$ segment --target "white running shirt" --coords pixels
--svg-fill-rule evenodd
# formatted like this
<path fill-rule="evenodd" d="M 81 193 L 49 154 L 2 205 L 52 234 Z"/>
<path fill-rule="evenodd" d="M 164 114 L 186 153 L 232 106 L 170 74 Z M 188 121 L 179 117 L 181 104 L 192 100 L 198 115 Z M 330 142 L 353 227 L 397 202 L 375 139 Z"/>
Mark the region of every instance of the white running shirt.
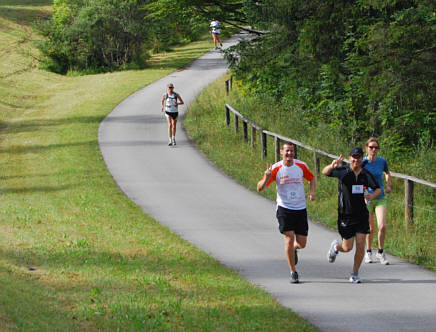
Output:
<path fill-rule="evenodd" d="M 314 176 L 307 166 L 307 164 L 299 160 L 293 159 L 293 165 L 288 167 L 283 164 L 283 160 L 272 165 L 272 176 L 266 184 L 268 186 L 274 181 L 276 181 L 277 197 L 276 201 L 278 206 L 293 210 L 301 210 L 306 208 L 306 199 L 303 178 L 310 182 L 314 177 Z"/>

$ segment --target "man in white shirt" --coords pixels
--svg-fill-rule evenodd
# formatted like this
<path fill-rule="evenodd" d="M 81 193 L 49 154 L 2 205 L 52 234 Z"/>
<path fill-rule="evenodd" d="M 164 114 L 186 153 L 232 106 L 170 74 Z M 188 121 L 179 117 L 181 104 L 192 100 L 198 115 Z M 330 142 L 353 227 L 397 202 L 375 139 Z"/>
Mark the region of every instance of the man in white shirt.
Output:
<path fill-rule="evenodd" d="M 275 180 L 277 192 L 277 202 L 276 215 L 279 225 L 280 232 L 284 235 L 285 243 L 285 252 L 290 270 L 291 276 L 290 283 L 299 283 L 299 278 L 295 266 L 298 262 L 297 249 L 302 249 L 306 246 L 308 229 L 305 192 L 303 178 L 309 181 L 310 187 L 309 197 L 310 201 L 315 201 L 315 177 L 304 162 L 294 159 L 295 151 L 295 145 L 286 142 L 282 146 L 281 150 L 282 160 L 272 165 L 268 165 L 264 175 L 257 185 L 257 190 L 261 191 Z"/>

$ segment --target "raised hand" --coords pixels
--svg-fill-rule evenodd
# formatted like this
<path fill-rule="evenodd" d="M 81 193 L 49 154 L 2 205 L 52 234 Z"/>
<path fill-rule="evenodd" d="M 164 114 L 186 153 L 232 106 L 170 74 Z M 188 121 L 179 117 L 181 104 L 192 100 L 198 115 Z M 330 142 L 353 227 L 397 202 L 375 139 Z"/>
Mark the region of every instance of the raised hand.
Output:
<path fill-rule="evenodd" d="M 332 164 L 330 165 L 334 168 L 338 167 L 338 166 L 342 165 L 342 163 L 344 159 L 344 158 L 341 154 L 337 159 L 333 160 Z"/>
<path fill-rule="evenodd" d="M 272 173 L 272 164 L 267 163 L 267 168 L 264 173 L 265 174 L 265 178 L 269 179 L 271 177 Z"/>

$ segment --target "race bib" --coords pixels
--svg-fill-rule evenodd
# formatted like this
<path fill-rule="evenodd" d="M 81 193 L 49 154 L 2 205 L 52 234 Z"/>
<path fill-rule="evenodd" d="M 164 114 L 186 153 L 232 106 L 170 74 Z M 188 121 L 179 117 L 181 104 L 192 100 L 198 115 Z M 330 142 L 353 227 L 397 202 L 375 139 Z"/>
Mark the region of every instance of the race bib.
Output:
<path fill-rule="evenodd" d="M 364 192 L 364 186 L 362 185 L 352 185 L 352 194 L 363 194 Z"/>

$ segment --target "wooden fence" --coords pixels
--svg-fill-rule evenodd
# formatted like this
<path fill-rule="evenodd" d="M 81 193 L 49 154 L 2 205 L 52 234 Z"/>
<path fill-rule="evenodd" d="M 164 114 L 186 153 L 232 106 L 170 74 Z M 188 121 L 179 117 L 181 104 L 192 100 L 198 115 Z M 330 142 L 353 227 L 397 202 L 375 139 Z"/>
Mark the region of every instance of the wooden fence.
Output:
<path fill-rule="evenodd" d="M 238 112 L 231 106 L 227 104 L 225 106 L 226 124 L 230 125 L 231 116 L 230 113 L 232 113 L 234 118 L 234 130 L 236 134 L 239 130 L 239 122 L 242 122 L 244 140 L 248 140 L 248 126 L 250 126 L 251 136 L 251 146 L 254 147 L 255 145 L 256 136 L 259 134 L 261 145 L 261 158 L 264 159 L 267 155 L 267 136 L 271 136 L 274 140 L 275 160 L 277 162 L 281 159 L 280 152 L 281 144 L 284 142 L 289 142 L 295 144 L 295 158 L 297 158 L 297 146 L 312 151 L 313 153 L 314 173 L 317 178 L 320 176 L 320 156 L 324 156 L 332 159 L 336 159 L 339 157 L 325 152 L 304 144 L 298 141 L 278 134 L 264 129 Z M 404 179 L 405 192 L 404 196 L 405 212 L 405 220 L 406 228 L 413 221 L 414 195 L 414 183 L 418 183 L 429 187 L 436 188 L 436 184 L 407 175 L 394 172 L 390 172 L 391 176 L 394 177 Z M 226 80 L 226 93 L 228 94 L 232 84 L 232 77 L 230 80 Z"/>

